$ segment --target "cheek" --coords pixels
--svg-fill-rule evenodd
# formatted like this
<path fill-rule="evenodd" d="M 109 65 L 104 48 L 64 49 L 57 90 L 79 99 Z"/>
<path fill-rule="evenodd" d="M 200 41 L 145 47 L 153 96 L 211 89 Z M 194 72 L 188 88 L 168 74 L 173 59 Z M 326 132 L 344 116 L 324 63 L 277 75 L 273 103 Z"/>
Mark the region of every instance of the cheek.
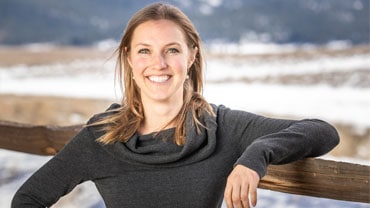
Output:
<path fill-rule="evenodd" d="M 178 58 L 180 59 L 175 59 L 168 61 L 168 65 L 170 65 L 172 69 L 176 70 L 178 72 L 176 73 L 186 74 L 187 72 L 187 60 L 182 58 Z"/>
<path fill-rule="evenodd" d="M 147 60 L 139 58 L 134 58 L 132 59 L 131 60 L 131 67 L 132 69 L 134 74 L 138 74 L 144 71 L 144 70 L 148 65 Z"/>

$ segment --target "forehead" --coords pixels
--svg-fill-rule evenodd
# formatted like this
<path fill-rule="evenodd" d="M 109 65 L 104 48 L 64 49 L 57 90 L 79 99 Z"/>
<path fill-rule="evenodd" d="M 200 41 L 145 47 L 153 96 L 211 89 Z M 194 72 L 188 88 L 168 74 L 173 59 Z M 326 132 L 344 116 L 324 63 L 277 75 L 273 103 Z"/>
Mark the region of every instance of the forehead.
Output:
<path fill-rule="evenodd" d="M 174 22 L 170 20 L 151 20 L 145 22 L 138 25 L 134 31 L 131 44 L 143 43 L 148 44 L 175 42 L 186 44 L 186 40 L 184 32 L 182 28 Z"/>

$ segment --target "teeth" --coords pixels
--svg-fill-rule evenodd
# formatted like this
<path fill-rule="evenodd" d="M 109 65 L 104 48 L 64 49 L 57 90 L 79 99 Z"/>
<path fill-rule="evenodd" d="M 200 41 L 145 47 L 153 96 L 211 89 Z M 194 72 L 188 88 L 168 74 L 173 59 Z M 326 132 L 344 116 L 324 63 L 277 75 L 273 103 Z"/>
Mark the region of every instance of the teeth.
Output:
<path fill-rule="evenodd" d="M 171 77 L 167 75 L 163 75 L 161 76 L 151 76 L 147 77 L 150 78 L 148 79 L 154 82 L 157 82 L 161 83 L 166 81 Z"/>

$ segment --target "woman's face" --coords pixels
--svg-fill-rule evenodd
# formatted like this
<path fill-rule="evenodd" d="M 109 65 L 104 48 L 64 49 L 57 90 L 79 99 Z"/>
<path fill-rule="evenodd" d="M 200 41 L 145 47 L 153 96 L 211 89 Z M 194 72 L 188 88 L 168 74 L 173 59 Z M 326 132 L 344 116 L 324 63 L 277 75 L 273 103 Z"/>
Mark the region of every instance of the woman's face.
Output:
<path fill-rule="evenodd" d="M 187 72 L 194 61 L 196 49 L 189 50 L 183 31 L 177 24 L 169 20 L 154 20 L 142 23 L 134 31 L 128 57 L 128 63 L 132 69 L 135 82 L 140 89 L 142 102 L 149 102 L 149 104 L 155 102 L 170 102 L 174 99 L 183 99 L 184 83 L 187 77 Z"/>

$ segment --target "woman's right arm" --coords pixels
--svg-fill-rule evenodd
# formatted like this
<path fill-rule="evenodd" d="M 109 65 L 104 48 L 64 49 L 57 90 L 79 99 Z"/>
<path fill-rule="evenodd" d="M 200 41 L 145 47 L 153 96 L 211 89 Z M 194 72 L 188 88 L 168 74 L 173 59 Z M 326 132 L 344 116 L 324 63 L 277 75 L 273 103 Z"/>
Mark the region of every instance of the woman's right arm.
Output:
<path fill-rule="evenodd" d="M 90 145 L 97 145 L 93 138 L 94 137 L 87 128 L 84 128 L 54 157 L 32 175 L 19 189 L 13 198 L 11 206 L 13 208 L 36 207 L 49 207 L 55 203 L 63 196 L 70 192 L 74 187 L 80 183 L 89 179 L 89 168 L 93 152 L 93 147 Z"/>

